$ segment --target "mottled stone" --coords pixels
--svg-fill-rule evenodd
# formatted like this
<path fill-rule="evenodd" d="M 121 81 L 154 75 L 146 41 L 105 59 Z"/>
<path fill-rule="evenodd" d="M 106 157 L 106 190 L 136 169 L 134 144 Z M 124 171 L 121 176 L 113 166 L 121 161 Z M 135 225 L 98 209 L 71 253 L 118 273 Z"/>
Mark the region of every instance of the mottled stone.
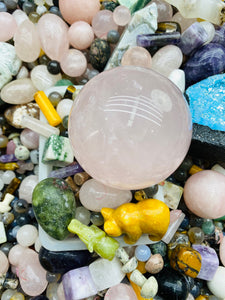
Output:
<path fill-rule="evenodd" d="M 225 49 L 222 45 L 215 43 L 210 43 L 203 46 L 198 50 L 194 54 L 186 63 L 184 66 L 184 70 L 186 79 L 186 85 L 189 86 L 193 84 L 210 76 L 218 74 L 224 71 L 225 67 Z"/>
<path fill-rule="evenodd" d="M 106 70 L 120 65 L 121 60 L 123 55 L 125 51 L 129 49 L 130 47 L 137 46 L 136 42 L 136 38 L 138 34 L 145 34 L 154 33 L 157 27 L 157 18 L 158 14 L 157 11 L 157 7 L 155 3 L 154 3 L 136 12 L 133 16 L 127 27 L 124 31 L 117 46 L 111 56 L 105 68 Z"/>
<path fill-rule="evenodd" d="M 33 117 L 39 119 L 39 114 L 40 110 L 38 105 L 35 103 L 31 102 L 31 103 L 19 105 L 12 106 L 5 111 L 4 114 L 5 117 L 8 123 L 13 126 L 17 128 L 24 128 L 21 123 L 22 119 L 24 116 L 28 116 Z"/>
<path fill-rule="evenodd" d="M 217 75 L 211 76 L 189 87 L 186 91 L 186 95 L 188 96 L 189 104 L 193 122 L 198 124 L 207 126 L 212 129 L 215 130 L 225 131 L 225 121 L 224 117 L 225 111 L 225 92 L 223 88 L 225 81 L 225 74 L 221 74 Z"/>
<path fill-rule="evenodd" d="M 213 248 L 202 245 L 194 244 L 192 245 L 193 249 L 194 249 L 200 253 L 202 259 L 202 263 L 200 271 L 197 277 L 197 278 L 205 280 L 212 280 L 216 272 L 219 265 L 219 260 L 216 252 Z"/>
<path fill-rule="evenodd" d="M 0 89 L 7 83 L 11 80 L 13 76 L 17 75 L 22 63 L 21 61 L 16 54 L 15 47 L 8 43 L 2 42 L 0 42 Z"/>
<path fill-rule="evenodd" d="M 90 62 L 94 68 L 98 70 L 99 71 L 103 71 L 104 68 L 111 54 L 111 52 L 109 44 L 107 41 L 99 38 L 98 38 L 94 40 L 91 45 L 89 54 Z"/>
<path fill-rule="evenodd" d="M 150 34 L 146 34 L 138 35 L 137 38 L 137 45 L 145 48 L 157 46 L 157 47 L 161 46 L 160 47 L 170 44 L 171 44 L 175 45 L 179 43 L 180 39 L 180 32 L 178 32 L 174 31 L 176 32 L 160 33 Z"/>

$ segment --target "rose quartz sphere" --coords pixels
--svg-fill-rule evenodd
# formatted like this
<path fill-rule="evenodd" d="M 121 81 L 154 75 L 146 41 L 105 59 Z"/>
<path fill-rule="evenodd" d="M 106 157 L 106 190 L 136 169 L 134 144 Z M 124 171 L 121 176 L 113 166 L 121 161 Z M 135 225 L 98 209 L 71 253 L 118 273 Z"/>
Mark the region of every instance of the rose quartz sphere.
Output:
<path fill-rule="evenodd" d="M 75 48 L 79 50 L 87 49 L 91 44 L 94 39 L 94 32 L 92 28 L 87 22 L 81 21 L 77 21 L 71 25 L 69 29 L 68 34 L 69 43 Z"/>
<path fill-rule="evenodd" d="M 105 295 L 104 300 L 120 300 L 124 299 L 129 300 L 137 300 L 137 297 L 132 287 L 129 285 L 122 283 L 119 284 L 114 286 L 113 286 L 109 288 Z"/>
<path fill-rule="evenodd" d="M 122 57 L 121 61 L 121 65 L 123 66 L 128 65 L 138 66 L 142 67 L 151 68 L 152 63 L 152 59 L 150 54 L 145 48 L 137 46 L 133 47 L 132 47 L 125 51 L 125 52 Z"/>
<path fill-rule="evenodd" d="M 107 33 L 111 30 L 116 30 L 118 29 L 118 25 L 115 22 L 113 18 L 113 14 L 111 11 L 107 10 L 101 10 L 93 17 L 92 22 L 92 27 L 96 36 L 100 38 L 106 39 L 107 35 Z"/>
<path fill-rule="evenodd" d="M 11 14 L 6 12 L 0 12 L 0 29 L 1 27 L 0 34 L 0 42 L 5 42 L 9 40 L 13 37 L 15 33 L 17 28 L 17 24 L 15 20 Z"/>
<path fill-rule="evenodd" d="M 87 67 L 87 61 L 85 55 L 79 50 L 73 49 L 69 49 L 63 56 L 60 62 L 60 64 L 61 68 L 66 75 L 73 77 L 81 76 L 85 71 Z"/>
<path fill-rule="evenodd" d="M 100 1 L 98 0 L 59 0 L 59 5 L 60 11 L 63 17 L 69 24 L 73 24 L 74 22 L 82 20 L 90 24 L 94 15 L 100 10 Z"/>
<path fill-rule="evenodd" d="M 192 134 L 192 127 L 191 118 L 188 106 L 180 90 L 168 79 L 151 69 L 129 66 L 115 68 L 101 73 L 93 78 L 86 84 L 78 95 L 72 107 L 69 119 L 69 138 L 76 158 L 86 172 L 98 181 L 106 185 L 120 189 L 130 190 L 147 187 L 160 182 L 173 173 L 183 160 L 188 150 Z"/>
<path fill-rule="evenodd" d="M 184 188 L 184 200 L 187 206 L 191 212 L 202 218 L 214 219 L 221 217 L 225 215 L 225 177 L 224 175 L 212 170 L 205 170 L 194 174 L 186 181 Z"/>

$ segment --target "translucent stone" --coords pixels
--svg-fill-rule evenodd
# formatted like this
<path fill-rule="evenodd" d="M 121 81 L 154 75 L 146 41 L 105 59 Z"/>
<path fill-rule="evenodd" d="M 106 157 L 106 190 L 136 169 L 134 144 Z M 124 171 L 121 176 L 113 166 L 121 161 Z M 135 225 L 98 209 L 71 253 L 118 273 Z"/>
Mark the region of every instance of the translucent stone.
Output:
<path fill-rule="evenodd" d="M 179 69 L 176 69 L 172 71 L 168 76 L 169 79 L 180 89 L 183 94 L 185 90 L 185 74 L 183 70 Z"/>
<path fill-rule="evenodd" d="M 60 73 L 56 75 L 50 74 L 47 69 L 47 66 L 43 65 L 38 65 L 33 68 L 30 75 L 31 75 L 31 79 L 34 85 L 37 89 L 38 90 L 45 90 L 55 85 L 57 81 L 61 80 L 62 78 L 62 77 L 61 73 Z"/>
<path fill-rule="evenodd" d="M 45 6 L 37 6 L 36 11 L 37 14 L 41 16 L 42 15 L 46 13 L 47 11 L 47 7 Z"/>
<path fill-rule="evenodd" d="M 212 293 L 214 295 L 220 299 L 224 299 L 225 297 L 225 267 L 219 266 L 212 280 L 211 281 L 207 281 L 207 284 L 209 289 Z"/>
<path fill-rule="evenodd" d="M 29 78 L 23 78 L 25 79 L 20 79 L 14 80 L 9 83 L 2 88 L 1 93 L 1 98 L 4 102 L 12 104 L 25 104 L 32 101 L 34 95 L 37 90 L 35 86 L 33 84 L 31 79 Z"/>
<path fill-rule="evenodd" d="M 24 22 L 22 21 L 28 20 L 28 17 L 26 13 L 20 9 L 15 10 L 12 14 L 12 15 L 14 18 L 17 24 L 17 26 L 19 26 Z"/>
<path fill-rule="evenodd" d="M 195 18 L 184 18 L 181 14 L 180 12 L 176 12 L 178 13 L 174 14 L 171 20 L 171 21 L 176 22 L 180 25 L 181 29 L 181 32 L 183 32 L 192 24 L 198 20 Z"/>
<path fill-rule="evenodd" d="M 28 249 L 24 251 L 24 257 L 21 257 L 18 268 L 18 276 L 20 281 L 21 287 L 26 294 L 30 296 L 37 296 L 43 293 L 46 288 L 48 283 L 46 279 L 46 270 L 41 266 L 39 261 L 38 254 L 34 251 L 30 249 Z M 26 259 L 23 258 L 25 257 Z"/>
<path fill-rule="evenodd" d="M 49 283 L 46 291 L 46 296 L 47 296 L 49 300 L 60 300 L 62 299 L 58 299 L 57 292 L 57 291 L 59 284 L 55 282 L 51 283 Z"/>
<path fill-rule="evenodd" d="M 9 252 L 8 258 L 10 263 L 11 264 L 15 266 L 18 266 L 20 258 L 22 257 L 24 252 L 27 248 L 20 245 L 21 244 L 17 244 L 11 248 Z"/>
<path fill-rule="evenodd" d="M 61 282 L 58 287 L 57 292 L 58 298 L 61 300 L 65 300 L 65 296 L 62 282 Z"/>
<path fill-rule="evenodd" d="M 131 201 L 132 197 L 132 195 L 130 191 L 124 191 L 117 189 L 109 187 L 99 182 L 94 179 L 90 179 L 83 184 L 79 192 L 79 197 L 81 202 L 83 206 L 92 211 L 100 212 L 103 207 L 115 208 L 124 203 L 127 203 Z"/>
<path fill-rule="evenodd" d="M 135 250 L 135 255 L 138 260 L 143 262 L 147 261 L 150 257 L 151 256 L 151 252 L 150 248 L 146 245 L 138 245 Z"/>
<path fill-rule="evenodd" d="M 10 289 L 6 289 L 8 290 L 5 290 L 1 296 L 1 300 L 10 300 L 12 296 L 16 293 L 16 290 Z"/>
<path fill-rule="evenodd" d="M 4 184 L 9 184 L 13 179 L 14 178 L 16 177 L 15 172 L 11 171 L 12 170 L 9 170 L 5 171 L 3 175 L 1 177 L 2 181 L 3 179 Z"/>
<path fill-rule="evenodd" d="M 171 5 L 165 1 L 163 0 L 154 0 L 150 2 L 150 4 L 155 3 L 156 3 L 158 12 L 158 22 L 170 21 L 173 15 L 173 10 Z"/>
<path fill-rule="evenodd" d="M 194 214 L 203 218 L 213 219 L 221 217 L 225 215 L 225 204 L 224 200 L 225 194 L 225 176 L 215 171 L 209 170 L 205 170 L 194 174 L 186 181 L 184 188 L 184 200 L 187 206 L 190 210 Z"/>
<path fill-rule="evenodd" d="M 70 111 L 72 107 L 73 103 L 73 101 L 69 99 L 65 99 L 61 100 L 57 106 L 56 110 L 59 115 L 61 118 L 62 119 L 66 116 L 70 114 Z"/>
<path fill-rule="evenodd" d="M 207 32 L 208 36 L 207 42 L 204 42 L 206 43 L 204 44 L 209 43 L 213 40 L 215 33 L 215 28 L 212 23 L 211 23 L 207 21 L 200 22 L 201 26 L 202 25 L 206 32 Z"/>
<path fill-rule="evenodd" d="M 91 214 L 89 210 L 82 206 L 76 208 L 75 218 L 82 223 L 86 225 L 88 225 L 90 222 L 90 216 Z"/>
<path fill-rule="evenodd" d="M 69 29 L 68 34 L 69 43 L 75 48 L 79 50 L 83 50 L 88 48 L 91 44 L 94 39 L 94 32 L 92 28 L 87 22 L 81 21 L 77 21 L 72 24 Z"/>
<path fill-rule="evenodd" d="M 22 199 L 26 200 L 28 203 L 32 203 L 32 196 L 33 190 L 37 184 L 38 182 L 38 176 L 36 175 L 30 175 L 26 177 L 22 180 L 22 181 L 19 188 L 19 198 Z"/>
<path fill-rule="evenodd" d="M 105 38 L 107 37 L 107 33 L 111 30 L 117 30 L 118 28 L 118 26 L 114 21 L 112 12 L 108 10 L 101 10 L 93 17 L 92 22 L 92 27 L 96 36 L 100 38 Z"/>
<path fill-rule="evenodd" d="M 204 233 L 201 228 L 197 227 L 192 227 L 188 230 L 188 234 L 190 242 L 196 244 L 201 244 L 204 240 L 205 236 Z"/>
<path fill-rule="evenodd" d="M 119 300 L 123 299 L 130 300 L 137 300 L 137 297 L 134 291 L 131 286 L 128 285 L 123 283 L 121 283 L 119 284 L 114 286 L 108 289 L 108 290 L 105 295 L 104 300 Z"/>
<path fill-rule="evenodd" d="M 156 71 L 165 76 L 168 76 L 173 70 L 177 69 L 181 66 L 183 59 L 183 55 L 181 51 L 177 46 L 173 45 L 168 45 L 161 48 L 156 52 L 152 58 L 152 64 L 151 68 Z"/>
<path fill-rule="evenodd" d="M 80 76 L 85 72 L 87 65 L 87 61 L 85 55 L 79 50 L 74 49 L 70 49 L 64 54 L 61 60 L 60 65 L 64 73 L 69 76 L 74 77 Z"/>
<path fill-rule="evenodd" d="M 36 60 L 39 56 L 41 48 L 41 46 L 36 26 L 29 20 L 25 20 L 18 28 L 15 34 L 14 39 L 14 43 L 16 52 L 18 56 L 22 61 L 27 62 L 32 62 Z"/>
<path fill-rule="evenodd" d="M 53 14 L 49 13 L 50 14 L 44 14 L 39 20 L 37 26 L 41 43 L 42 48 L 46 55 L 53 60 L 60 61 L 63 55 L 69 48 L 69 43 L 67 35 L 68 29 L 68 25 L 59 17 Z"/>
<path fill-rule="evenodd" d="M 146 49 L 142 47 L 137 46 L 135 47 L 129 48 L 123 55 L 121 61 L 121 65 L 123 66 L 130 65 L 142 67 L 151 68 L 152 63 L 152 59 L 150 54 Z"/>
<path fill-rule="evenodd" d="M 171 81 L 150 69 L 127 66 L 113 68 L 107 72 L 103 72 L 96 76 L 84 86 L 73 105 L 69 120 L 69 137 L 76 159 L 82 167 L 90 176 L 104 184 L 120 189 L 137 189 L 151 186 L 167 178 L 179 165 L 183 160 L 189 147 L 191 138 L 191 120 L 189 110 L 181 92 L 177 89 Z M 170 157 L 168 160 L 168 152 Z"/>
<path fill-rule="evenodd" d="M 22 144 L 29 149 L 37 149 L 39 145 L 39 135 L 35 132 L 27 128 L 26 128 L 21 132 L 20 139 Z"/>
<path fill-rule="evenodd" d="M 35 251 L 39 253 L 40 250 L 42 246 L 41 242 L 38 236 L 35 241 L 34 247 L 35 249 Z"/>
<path fill-rule="evenodd" d="M 92 19 L 95 15 L 100 9 L 100 4 L 99 0 L 59 0 L 59 8 L 62 15 L 65 20 L 70 24 L 72 24 L 77 21 L 84 21 L 90 24 L 92 20 Z"/>
<path fill-rule="evenodd" d="M 36 239 L 38 235 L 38 232 L 35 226 L 28 224 L 26 224 L 21 227 L 17 233 L 17 237 L 16 235 L 17 241 L 21 246 L 28 247 L 34 244 Z"/>
<path fill-rule="evenodd" d="M 5 42 L 11 39 L 14 35 L 16 31 L 17 25 L 15 20 L 11 14 L 6 12 L 0 12 L 0 28 L 5 29 L 0 31 L 0 40 L 1 42 Z"/>
<path fill-rule="evenodd" d="M 0 250 L 0 276 L 1 276 L 7 272 L 9 267 L 9 262 L 7 257 L 4 252 Z"/>
<path fill-rule="evenodd" d="M 24 66 L 22 66 L 19 71 L 16 77 L 16 79 L 20 79 L 27 78 L 29 77 L 29 73 L 28 69 Z"/>
<path fill-rule="evenodd" d="M 115 23 L 119 26 L 124 26 L 128 24 L 131 19 L 131 14 L 129 8 L 125 7 L 127 6 L 120 5 L 116 7 L 113 12 L 113 19 Z"/>

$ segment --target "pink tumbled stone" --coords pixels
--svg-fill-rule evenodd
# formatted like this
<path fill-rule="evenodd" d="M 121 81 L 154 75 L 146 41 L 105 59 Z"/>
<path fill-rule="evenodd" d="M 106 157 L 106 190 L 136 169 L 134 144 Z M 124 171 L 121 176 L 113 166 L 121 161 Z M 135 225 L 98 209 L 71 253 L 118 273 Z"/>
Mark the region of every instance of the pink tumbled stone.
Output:
<path fill-rule="evenodd" d="M 83 88 L 77 96 L 70 113 L 69 124 L 69 137 L 75 157 L 82 167 L 90 176 L 104 184 L 118 189 L 129 190 L 147 187 L 162 181 L 175 171 L 183 160 L 188 150 L 192 134 L 192 128 L 190 112 L 181 92 L 170 80 L 150 69 L 131 66 L 122 66 L 101 73 L 92 78 Z"/>
<path fill-rule="evenodd" d="M 36 26 L 29 20 L 25 20 L 18 28 L 15 34 L 14 39 L 15 49 L 16 53 L 21 60 L 25 62 L 32 62 L 36 60 L 39 56 L 41 48 L 41 46 Z"/>
<path fill-rule="evenodd" d="M 5 42 L 11 39 L 14 35 L 16 31 L 17 25 L 15 20 L 11 14 L 6 12 L 0 12 L 0 42 Z"/>
<path fill-rule="evenodd" d="M 128 24 L 131 18 L 131 14 L 129 8 L 125 7 L 127 6 L 120 5 L 118 6 L 117 6 L 113 12 L 113 19 L 115 23 L 119 26 L 124 26 Z"/>
<path fill-rule="evenodd" d="M 16 146 L 13 140 L 11 140 L 7 143 L 6 154 L 14 154 L 16 147 Z"/>
<path fill-rule="evenodd" d="M 70 24 L 74 23 L 74 22 L 82 20 L 90 24 L 94 15 L 100 10 L 100 1 L 98 0 L 59 0 L 59 5 L 60 11 L 64 19 Z"/>
<path fill-rule="evenodd" d="M 189 177 L 185 184 L 184 189 L 184 200 L 186 204 L 190 211 L 200 217 L 205 218 L 212 219 L 219 218 L 225 215 L 225 177 L 224 175 L 212 170 L 203 170 Z"/>
<path fill-rule="evenodd" d="M 59 17 L 53 14 L 49 13 L 50 14 L 44 14 L 39 20 L 37 26 L 41 43 L 42 48 L 45 53 L 49 57 L 53 60 L 61 61 L 60 60 L 61 58 L 64 54 L 69 48 L 69 43 L 67 34 L 68 32 L 68 25 Z"/>
<path fill-rule="evenodd" d="M 20 245 L 21 244 L 17 244 L 11 248 L 9 252 L 8 257 L 10 264 L 15 265 L 13 266 L 17 266 L 19 263 L 19 261 L 24 252 L 27 248 Z"/>
<path fill-rule="evenodd" d="M 28 203 L 32 203 L 32 196 L 33 190 L 37 184 L 38 182 L 38 176 L 36 175 L 30 175 L 26 177 L 22 180 L 22 181 L 19 188 L 19 198 L 22 199 L 26 200 Z"/>
<path fill-rule="evenodd" d="M 21 133 L 20 137 L 21 143 L 29 149 L 37 149 L 39 145 L 39 134 L 27 128 L 25 128 Z"/>
<path fill-rule="evenodd" d="M 138 66 L 142 67 L 151 68 L 152 62 L 151 56 L 149 52 L 144 48 L 143 47 L 135 46 L 136 47 L 132 47 L 125 51 L 125 52 L 122 57 L 121 61 L 121 65 L 123 66 L 128 65 Z"/>
<path fill-rule="evenodd" d="M 225 237 L 223 237 L 222 242 L 221 240 L 219 251 L 220 259 L 223 265 L 225 266 Z"/>
<path fill-rule="evenodd" d="M 113 286 L 110 288 L 108 290 L 105 295 L 104 300 L 119 300 L 123 299 L 130 300 L 137 300 L 137 297 L 132 287 L 126 284 L 122 283 L 119 284 L 114 286 Z"/>
<path fill-rule="evenodd" d="M 75 48 L 79 50 L 87 49 L 91 44 L 94 39 L 94 32 L 92 28 L 87 22 L 81 21 L 77 21 L 70 26 L 68 33 L 69 43 Z"/>
<path fill-rule="evenodd" d="M 46 271 L 40 264 L 39 260 L 38 255 L 34 250 L 28 249 L 23 252 L 24 253 L 19 262 L 18 269 L 18 275 L 21 286 L 23 290 L 27 295 L 32 296 L 36 296 L 41 294 L 46 288 L 48 283 L 46 279 Z"/>
<path fill-rule="evenodd" d="M 61 60 L 60 65 L 64 73 L 69 76 L 74 77 L 81 76 L 85 71 L 87 67 L 87 61 L 85 55 L 79 50 L 74 49 L 70 49 L 64 54 Z"/>
<path fill-rule="evenodd" d="M 93 18 L 92 23 L 92 27 L 96 36 L 100 38 L 105 38 L 107 37 L 107 33 L 111 30 L 116 30 L 118 29 L 118 25 L 115 22 L 113 18 L 113 14 L 111 11 L 107 10 L 100 10 Z"/>
<path fill-rule="evenodd" d="M 9 266 L 9 262 L 7 257 L 3 251 L 0 251 L 0 276 L 4 275 L 8 270 Z"/>

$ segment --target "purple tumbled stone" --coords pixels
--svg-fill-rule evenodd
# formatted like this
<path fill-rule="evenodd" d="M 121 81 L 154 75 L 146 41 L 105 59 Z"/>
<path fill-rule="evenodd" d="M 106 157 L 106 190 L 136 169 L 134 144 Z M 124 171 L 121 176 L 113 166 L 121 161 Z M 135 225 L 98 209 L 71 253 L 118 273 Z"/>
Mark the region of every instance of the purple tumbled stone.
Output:
<path fill-rule="evenodd" d="M 54 170 L 49 173 L 48 177 L 61 178 L 65 178 L 69 176 L 76 175 L 74 174 L 82 172 L 84 171 L 78 163 L 75 162 L 65 167 L 55 170 Z"/>
<path fill-rule="evenodd" d="M 199 273 L 197 277 L 197 278 L 209 281 L 213 279 L 214 276 L 219 265 L 219 260 L 216 252 L 213 248 L 206 246 L 197 244 L 193 244 L 192 247 L 194 249 L 200 253 L 202 259 L 200 272 Z"/>
<path fill-rule="evenodd" d="M 0 158 L 0 162 L 5 163 L 18 161 L 18 159 L 16 158 L 14 154 L 3 154 L 5 155 L 1 155 Z"/>
<path fill-rule="evenodd" d="M 89 268 L 89 267 L 85 266 L 87 267 L 78 268 L 70 271 L 64 274 L 62 280 L 65 297 L 65 300 L 78 300 L 86 298 L 97 294 L 97 290 L 90 273 Z"/>
<path fill-rule="evenodd" d="M 159 33 L 151 34 L 147 34 L 137 35 L 137 46 L 143 47 L 145 48 L 157 46 L 163 46 L 171 44 L 175 45 L 179 43 L 180 41 L 180 36 L 181 36 L 179 32 L 170 32 L 168 33 L 162 33 L 164 34 Z"/>
<path fill-rule="evenodd" d="M 221 26 L 217 26 L 215 32 L 215 34 L 212 41 L 211 42 L 213 43 L 217 43 L 223 45 L 225 48 L 225 25 Z"/>
<path fill-rule="evenodd" d="M 186 62 L 183 69 L 185 73 L 186 83 L 187 87 L 208 77 L 214 75 L 221 73 L 225 70 L 225 49 L 222 45 L 215 43 L 210 43 L 203 46 L 195 52 L 193 56 Z"/>
<path fill-rule="evenodd" d="M 207 40 L 208 39 L 208 35 L 206 31 L 202 25 L 198 22 L 195 22 L 185 30 L 182 34 L 180 39 L 180 43 L 178 45 L 182 51 L 185 55 L 189 55 L 195 50 L 202 46 Z"/>

